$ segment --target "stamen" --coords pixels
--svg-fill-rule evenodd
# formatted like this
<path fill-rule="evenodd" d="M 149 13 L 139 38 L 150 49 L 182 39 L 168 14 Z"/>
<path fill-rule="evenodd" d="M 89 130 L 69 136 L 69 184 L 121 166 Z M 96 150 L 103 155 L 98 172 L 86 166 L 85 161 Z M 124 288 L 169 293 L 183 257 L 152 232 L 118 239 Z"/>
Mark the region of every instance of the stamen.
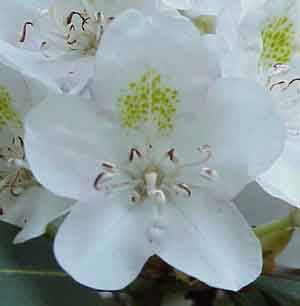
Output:
<path fill-rule="evenodd" d="M 166 198 L 165 193 L 161 190 L 153 190 L 153 192 L 152 190 L 150 194 L 149 192 L 149 196 L 153 196 L 159 203 L 164 203 L 166 202 Z"/>
<path fill-rule="evenodd" d="M 18 170 L 13 180 L 10 182 L 9 187 L 10 192 L 12 196 L 17 197 L 21 195 L 19 194 L 21 194 L 23 190 L 22 188 L 18 188 L 18 181 L 20 177 L 21 173 Z"/>
<path fill-rule="evenodd" d="M 277 63 L 273 65 L 274 72 L 277 74 L 280 73 L 287 72 L 289 70 L 289 66 L 287 64 Z"/>
<path fill-rule="evenodd" d="M 73 11 L 67 16 L 66 21 L 67 25 L 70 25 L 72 22 L 74 16 L 79 16 L 81 18 L 82 22 L 85 22 L 86 20 L 81 13 L 76 11 Z"/>
<path fill-rule="evenodd" d="M 96 15 L 96 22 L 100 24 L 103 24 L 104 16 L 103 12 L 97 12 Z"/>
<path fill-rule="evenodd" d="M 40 50 L 43 56 L 47 58 L 51 58 L 50 57 L 46 52 L 46 49 L 48 45 L 49 44 L 45 41 L 43 41 L 40 46 Z"/>
<path fill-rule="evenodd" d="M 203 167 L 200 172 L 201 177 L 202 177 L 211 181 L 215 181 L 218 177 L 218 174 L 216 170 L 210 168 L 204 167 Z"/>
<path fill-rule="evenodd" d="M 108 173 L 103 172 L 99 174 L 96 178 L 94 182 L 94 186 L 95 190 L 100 191 L 102 191 L 104 186 L 103 184 L 107 182 L 111 181 L 112 177 L 108 175 Z"/>
<path fill-rule="evenodd" d="M 133 147 L 130 151 L 129 157 L 129 161 L 131 162 L 136 158 L 134 157 L 138 157 L 140 160 L 142 157 L 142 153 L 138 150 L 134 148 Z"/>
<path fill-rule="evenodd" d="M 71 41 L 67 41 L 68 46 L 69 45 L 73 45 L 77 43 L 77 40 L 75 39 Z"/>
<path fill-rule="evenodd" d="M 175 185 L 174 187 L 176 191 L 176 193 L 180 193 L 185 192 L 183 193 L 187 194 L 188 197 L 191 197 L 192 195 L 192 191 L 188 185 L 180 183 L 180 184 Z"/>
<path fill-rule="evenodd" d="M 19 39 L 20 43 L 24 43 L 26 39 L 27 35 L 27 28 L 29 25 L 33 27 L 35 25 L 31 22 L 26 22 L 23 26 L 23 28 L 20 40 Z"/>
<path fill-rule="evenodd" d="M 200 147 L 199 146 L 198 150 L 201 154 L 202 159 L 201 162 L 201 163 L 205 163 L 206 162 L 211 158 L 213 154 L 212 155 L 212 150 L 210 146 L 208 145 L 204 145 Z"/>
<path fill-rule="evenodd" d="M 300 82 L 300 78 L 294 78 L 296 79 L 292 79 L 288 84 L 286 88 L 283 89 L 286 90 L 292 85 L 297 82 Z"/>
<path fill-rule="evenodd" d="M 102 162 L 102 168 L 106 171 L 112 173 L 114 173 L 117 168 L 117 166 L 113 164 L 108 162 L 104 162 L 103 164 Z"/>
<path fill-rule="evenodd" d="M 279 86 L 284 85 L 288 82 L 285 81 L 279 81 L 275 83 L 270 86 L 269 90 L 272 91 L 275 87 Z"/>
<path fill-rule="evenodd" d="M 131 202 L 135 204 L 136 203 L 140 202 L 141 198 L 141 196 L 138 192 L 134 191 L 131 196 Z"/>
<path fill-rule="evenodd" d="M 203 145 L 197 149 L 200 153 L 200 160 L 194 162 L 182 164 L 180 167 L 181 168 L 185 168 L 199 166 L 209 161 L 213 154 L 210 146 L 208 145 Z"/>
<path fill-rule="evenodd" d="M 170 160 L 175 163 L 178 163 L 179 161 L 175 154 L 175 150 L 174 148 L 172 149 L 166 153 Z"/>

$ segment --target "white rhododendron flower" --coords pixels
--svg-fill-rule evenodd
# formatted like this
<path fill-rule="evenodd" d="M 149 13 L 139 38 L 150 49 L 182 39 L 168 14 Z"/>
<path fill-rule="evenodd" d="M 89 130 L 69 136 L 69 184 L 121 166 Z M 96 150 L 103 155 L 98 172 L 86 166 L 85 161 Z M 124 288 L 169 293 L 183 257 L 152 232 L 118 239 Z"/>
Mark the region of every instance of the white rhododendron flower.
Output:
<path fill-rule="evenodd" d="M 45 82 L 49 86 L 59 91 L 74 93 L 80 93 L 94 73 L 95 55 L 100 45 L 105 30 L 118 14 L 130 7 L 143 9 L 150 14 L 156 11 L 156 1 L 118 0 L 57 0 L 51 1 L 48 7 L 41 8 L 31 7 L 26 3 L 20 4 L 16 0 L 1 2 L 0 41 L 0 56 L 13 63 L 26 74 Z"/>
<path fill-rule="evenodd" d="M 0 65 L 0 220 L 10 223 L 23 228 L 18 234 L 15 239 L 16 244 L 41 235 L 46 231 L 47 224 L 66 212 L 72 203 L 56 196 L 43 188 L 34 177 L 26 160 L 23 138 L 22 119 L 26 112 L 33 107 L 33 103 L 37 97 L 32 96 L 30 89 L 30 84 L 17 72 L 6 66 Z"/>
<path fill-rule="evenodd" d="M 299 47 L 299 40 L 300 34 L 298 21 L 300 12 L 299 1 L 293 0 L 269 0 L 257 8 L 249 11 L 241 21 L 237 29 L 227 30 L 229 34 L 224 36 L 231 48 L 224 60 L 223 71 L 224 75 L 254 79 L 259 82 L 272 93 L 278 113 L 285 122 L 288 135 L 284 151 L 276 163 L 264 174 L 259 177 L 258 181 L 264 189 L 272 195 L 280 198 L 295 206 L 300 206 L 300 191 L 298 182 L 300 178 L 299 160 L 300 146 L 300 111 L 299 70 L 300 66 Z M 231 35 L 231 33 L 235 31 L 237 35 Z M 231 24 L 225 22 L 224 25 Z"/>
<path fill-rule="evenodd" d="M 58 95 L 51 95 L 28 115 L 26 122 L 25 148 L 31 169 L 41 184 L 58 195 L 79 201 L 60 228 L 55 240 L 55 254 L 59 263 L 74 279 L 90 287 L 106 290 L 115 290 L 125 287 L 136 278 L 147 260 L 155 254 L 174 267 L 215 287 L 237 290 L 251 282 L 260 274 L 262 263 L 260 245 L 248 224 L 231 201 L 249 182 L 268 168 L 281 152 L 284 139 L 284 126 L 275 113 L 269 94 L 254 82 L 235 79 L 218 80 L 220 67 L 212 50 L 207 49 L 197 29 L 186 18 L 146 17 L 135 10 L 127 12 L 112 23 L 103 39 L 101 52 L 97 56 L 96 74 L 92 87 L 93 100 L 91 104 L 79 97 Z"/>

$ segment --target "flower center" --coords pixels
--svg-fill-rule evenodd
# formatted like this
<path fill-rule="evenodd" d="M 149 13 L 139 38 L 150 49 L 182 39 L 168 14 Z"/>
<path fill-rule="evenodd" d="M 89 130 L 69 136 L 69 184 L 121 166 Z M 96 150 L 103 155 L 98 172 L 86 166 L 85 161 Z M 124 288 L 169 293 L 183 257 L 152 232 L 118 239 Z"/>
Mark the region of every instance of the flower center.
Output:
<path fill-rule="evenodd" d="M 121 114 L 121 125 L 125 128 L 130 129 L 139 128 L 141 124 L 153 124 L 160 133 L 167 133 L 173 130 L 178 106 L 180 100 L 178 91 L 170 86 L 169 86 L 164 83 L 160 74 L 151 69 L 145 73 L 136 81 L 134 81 L 129 84 L 127 89 L 123 90 L 118 100 Z"/>
<path fill-rule="evenodd" d="M 128 160 L 121 165 L 119 165 L 109 162 L 102 163 L 102 171 L 96 178 L 94 182 L 94 188 L 98 191 L 107 194 L 117 191 L 129 190 L 131 204 L 140 203 L 149 197 L 160 203 L 164 203 L 176 196 L 180 196 L 191 197 L 193 188 L 200 188 L 206 182 L 214 181 L 217 177 L 217 172 L 214 170 L 205 166 L 206 162 L 211 158 L 212 154 L 211 148 L 207 145 L 198 148 L 199 159 L 195 162 L 183 163 L 177 158 L 175 149 L 170 150 L 161 155 L 159 159 L 156 158 L 156 154 L 152 145 L 147 145 L 141 149 L 133 148 L 129 151 Z M 197 169 L 197 177 L 192 177 L 189 173 L 190 169 Z M 193 180 L 196 179 L 198 183 Z"/>
<path fill-rule="evenodd" d="M 286 63 L 290 61 L 292 55 L 294 50 L 295 38 L 295 33 L 293 28 L 293 24 L 289 17 L 284 16 L 282 17 L 273 17 L 267 24 L 263 30 L 261 34 L 262 42 L 263 46 L 262 52 L 260 60 L 260 65 L 265 67 L 269 67 L 276 63 Z"/>
<path fill-rule="evenodd" d="M 13 110 L 12 103 L 12 98 L 9 92 L 5 87 L 1 86 L 0 87 L 0 128 L 4 127 L 5 126 L 9 123 L 13 123 L 16 127 L 20 127 L 21 126 L 21 122 L 19 117 L 17 113 Z"/>
<path fill-rule="evenodd" d="M 72 11 L 65 19 L 64 27 L 66 27 L 67 36 L 66 37 L 66 43 L 68 48 L 73 51 L 80 51 L 82 54 L 95 55 L 96 52 L 104 31 L 103 21 L 104 19 L 103 15 L 100 12 L 91 17 L 85 9 L 81 12 Z"/>
<path fill-rule="evenodd" d="M 43 28 L 39 30 L 39 19 L 34 22 L 28 21 L 23 26 L 20 39 L 20 43 L 25 43 L 27 39 L 29 28 L 35 27 L 40 32 L 38 36 L 45 38 L 40 44 L 40 50 L 45 57 L 52 57 L 53 53 L 56 55 L 59 54 L 63 55 L 67 51 L 77 52 L 84 55 L 95 55 L 104 32 L 104 25 L 113 20 L 113 16 L 105 19 L 101 12 L 95 12 L 95 14 L 89 14 L 87 10 L 85 9 L 79 11 L 70 11 L 70 13 L 63 18 L 63 25 L 50 10 L 41 14 L 40 19 L 48 18 L 56 24 L 59 25 L 55 28 L 63 30 L 56 30 L 50 29 L 45 34 Z"/>
<path fill-rule="evenodd" d="M 19 196 L 28 188 L 33 186 L 38 185 L 38 183 L 29 169 L 25 158 L 23 138 L 19 137 L 14 137 L 11 144 L 0 148 L 0 160 L 5 163 L 0 172 L 0 195 L 6 199 L 1 201 L 0 214 L 4 215 L 5 211 L 5 206 L 9 203 L 6 203 L 7 197 L 10 198 L 14 198 Z"/>

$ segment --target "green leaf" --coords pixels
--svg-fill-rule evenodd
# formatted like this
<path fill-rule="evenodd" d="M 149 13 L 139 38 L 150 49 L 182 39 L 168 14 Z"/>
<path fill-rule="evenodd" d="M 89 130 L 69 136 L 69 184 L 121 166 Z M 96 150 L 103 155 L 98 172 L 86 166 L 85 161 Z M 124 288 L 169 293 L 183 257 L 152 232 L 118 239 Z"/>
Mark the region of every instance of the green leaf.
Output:
<path fill-rule="evenodd" d="M 281 306 L 300 306 L 300 280 L 289 280 L 276 277 L 270 277 L 264 276 L 259 279 L 256 283 L 256 287 L 260 288 L 265 294 L 276 302 Z"/>
<path fill-rule="evenodd" d="M 238 305 L 245 306 L 254 306 L 252 305 L 259 306 L 269 306 L 269 304 L 267 300 L 263 294 L 258 290 L 254 288 L 250 290 L 247 290 L 238 294 L 236 294 L 234 299 L 237 303 Z"/>
<path fill-rule="evenodd" d="M 98 294 L 96 291 L 81 286 L 64 274 L 57 264 L 52 254 L 52 242 L 44 238 L 40 238 L 22 245 L 15 246 L 11 243 L 18 230 L 11 226 L 1 222 L 0 225 L 0 237 L 1 241 L 0 248 L 0 297 L 1 305 L 6 306 L 100 306 L 101 304 Z"/>

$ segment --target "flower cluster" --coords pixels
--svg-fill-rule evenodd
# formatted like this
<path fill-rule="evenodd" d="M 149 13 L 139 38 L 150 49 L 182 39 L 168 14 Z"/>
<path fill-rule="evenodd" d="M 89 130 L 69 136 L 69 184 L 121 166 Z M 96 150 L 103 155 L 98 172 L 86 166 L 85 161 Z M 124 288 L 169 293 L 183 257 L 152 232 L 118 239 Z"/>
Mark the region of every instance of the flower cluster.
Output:
<path fill-rule="evenodd" d="M 127 286 L 137 278 L 146 262 L 155 255 L 174 268 L 213 287 L 237 291 L 255 280 L 262 273 L 264 245 L 251 225 L 259 223 L 250 216 L 251 209 L 234 205 L 235 199 L 248 184 L 256 181 L 268 194 L 288 202 L 289 225 L 294 231 L 298 226 L 298 210 L 291 207 L 300 207 L 299 171 L 300 129 L 299 0 L 240 1 L 236 0 L 121 0 L 52 0 L 42 8 L 12 1 L 1 3 L 0 39 L 0 219 L 21 227 L 15 242 L 20 243 L 44 234 L 48 225 L 60 217 L 61 221 L 54 242 L 55 257 L 62 268 L 81 284 L 100 290 L 118 290 Z M 270 209 L 252 206 L 257 216 Z"/>

